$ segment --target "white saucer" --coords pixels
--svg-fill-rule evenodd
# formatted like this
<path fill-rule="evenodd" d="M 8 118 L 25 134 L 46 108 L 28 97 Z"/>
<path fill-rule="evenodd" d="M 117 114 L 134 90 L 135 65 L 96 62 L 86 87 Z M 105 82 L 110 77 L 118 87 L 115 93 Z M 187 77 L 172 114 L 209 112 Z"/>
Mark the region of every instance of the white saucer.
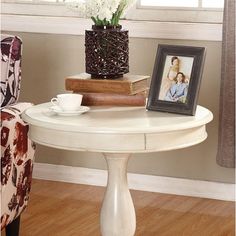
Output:
<path fill-rule="evenodd" d="M 49 109 L 59 115 L 64 116 L 72 116 L 79 115 L 86 112 L 90 110 L 90 108 L 86 106 L 81 106 L 78 110 L 72 111 L 63 111 L 60 107 L 56 106 L 51 106 L 53 107 L 49 107 Z"/>

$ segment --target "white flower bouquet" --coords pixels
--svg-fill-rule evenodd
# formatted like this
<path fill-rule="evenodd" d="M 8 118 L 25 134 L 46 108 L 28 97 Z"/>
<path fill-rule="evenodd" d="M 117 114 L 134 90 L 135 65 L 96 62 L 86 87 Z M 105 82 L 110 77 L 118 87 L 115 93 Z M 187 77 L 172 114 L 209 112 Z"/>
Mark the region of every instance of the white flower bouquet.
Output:
<path fill-rule="evenodd" d="M 121 17 L 122 17 L 124 13 L 135 1 L 136 0 L 76 0 L 78 1 L 70 2 L 70 8 L 75 9 L 81 14 L 85 17 L 90 17 L 96 26 L 115 26 L 119 25 L 119 21 Z"/>

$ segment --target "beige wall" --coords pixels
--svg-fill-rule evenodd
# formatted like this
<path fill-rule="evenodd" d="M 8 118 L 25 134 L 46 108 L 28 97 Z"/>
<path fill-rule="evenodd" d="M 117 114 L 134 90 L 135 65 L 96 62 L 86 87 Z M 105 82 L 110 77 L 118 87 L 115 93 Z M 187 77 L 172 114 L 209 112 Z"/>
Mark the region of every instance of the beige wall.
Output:
<path fill-rule="evenodd" d="M 221 43 L 219 42 L 170 40 L 130 38 L 130 73 L 137 74 L 151 75 L 158 43 L 198 46 L 203 46 L 207 48 L 207 52 L 199 100 L 199 104 L 209 108 L 214 114 L 215 118 L 207 127 L 209 137 L 204 143 L 188 148 L 181 150 L 157 153 L 141 154 L 134 155 L 130 161 L 128 168 L 129 172 L 157 175 L 180 177 L 186 178 L 234 183 L 234 170 L 220 167 L 216 163 L 218 115 L 220 77 Z M 59 93 L 64 92 L 64 79 L 66 76 L 76 74 L 84 71 L 84 37 L 80 36 L 57 35 L 24 33 L 14 33 L 22 37 L 24 45 L 23 56 L 23 73 L 22 88 L 20 100 L 32 102 L 36 104 L 49 101 L 49 99 Z M 38 145 L 36 156 L 36 162 L 38 162 L 105 169 L 106 165 L 100 153 L 91 153 L 63 151 L 45 147 Z"/>

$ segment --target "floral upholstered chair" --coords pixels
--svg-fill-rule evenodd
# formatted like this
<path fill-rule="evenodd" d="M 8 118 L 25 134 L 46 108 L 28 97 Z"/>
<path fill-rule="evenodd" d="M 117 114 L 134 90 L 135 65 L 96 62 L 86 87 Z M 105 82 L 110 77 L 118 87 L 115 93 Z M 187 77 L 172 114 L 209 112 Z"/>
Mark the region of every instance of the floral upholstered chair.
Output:
<path fill-rule="evenodd" d="M 29 194 L 31 186 L 33 164 L 33 160 L 35 148 L 34 144 L 28 139 L 28 126 L 21 118 L 21 114 L 24 110 L 33 105 L 30 103 L 17 103 L 20 91 L 21 73 L 21 62 L 22 42 L 20 38 L 8 35 L 1 35 L 1 107 L 1 203 L 0 207 L 1 217 L 1 230 L 6 228 L 6 236 L 14 236 L 19 235 L 20 216 L 26 207 L 29 199 Z"/>

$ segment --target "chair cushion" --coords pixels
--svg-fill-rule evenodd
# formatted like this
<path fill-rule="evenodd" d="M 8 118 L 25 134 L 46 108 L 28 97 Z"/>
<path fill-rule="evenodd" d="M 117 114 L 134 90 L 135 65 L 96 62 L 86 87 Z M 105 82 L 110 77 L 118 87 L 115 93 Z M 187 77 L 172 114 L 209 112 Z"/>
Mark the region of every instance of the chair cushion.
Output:
<path fill-rule="evenodd" d="M 21 67 L 22 45 L 22 41 L 19 37 L 8 35 L 1 34 L 1 89 L 1 107 L 16 103 L 18 99 L 20 90 L 21 72 Z"/>
<path fill-rule="evenodd" d="M 18 216 L 20 215 L 25 208 L 28 202 L 31 185 L 33 164 L 33 160 L 35 149 L 35 145 L 28 138 L 28 126 L 21 118 L 21 113 L 32 104 L 29 103 L 18 103 L 18 104 L 6 107 L 2 109 L 1 114 L 2 125 L 1 128 L 1 229 L 14 220 Z"/>

